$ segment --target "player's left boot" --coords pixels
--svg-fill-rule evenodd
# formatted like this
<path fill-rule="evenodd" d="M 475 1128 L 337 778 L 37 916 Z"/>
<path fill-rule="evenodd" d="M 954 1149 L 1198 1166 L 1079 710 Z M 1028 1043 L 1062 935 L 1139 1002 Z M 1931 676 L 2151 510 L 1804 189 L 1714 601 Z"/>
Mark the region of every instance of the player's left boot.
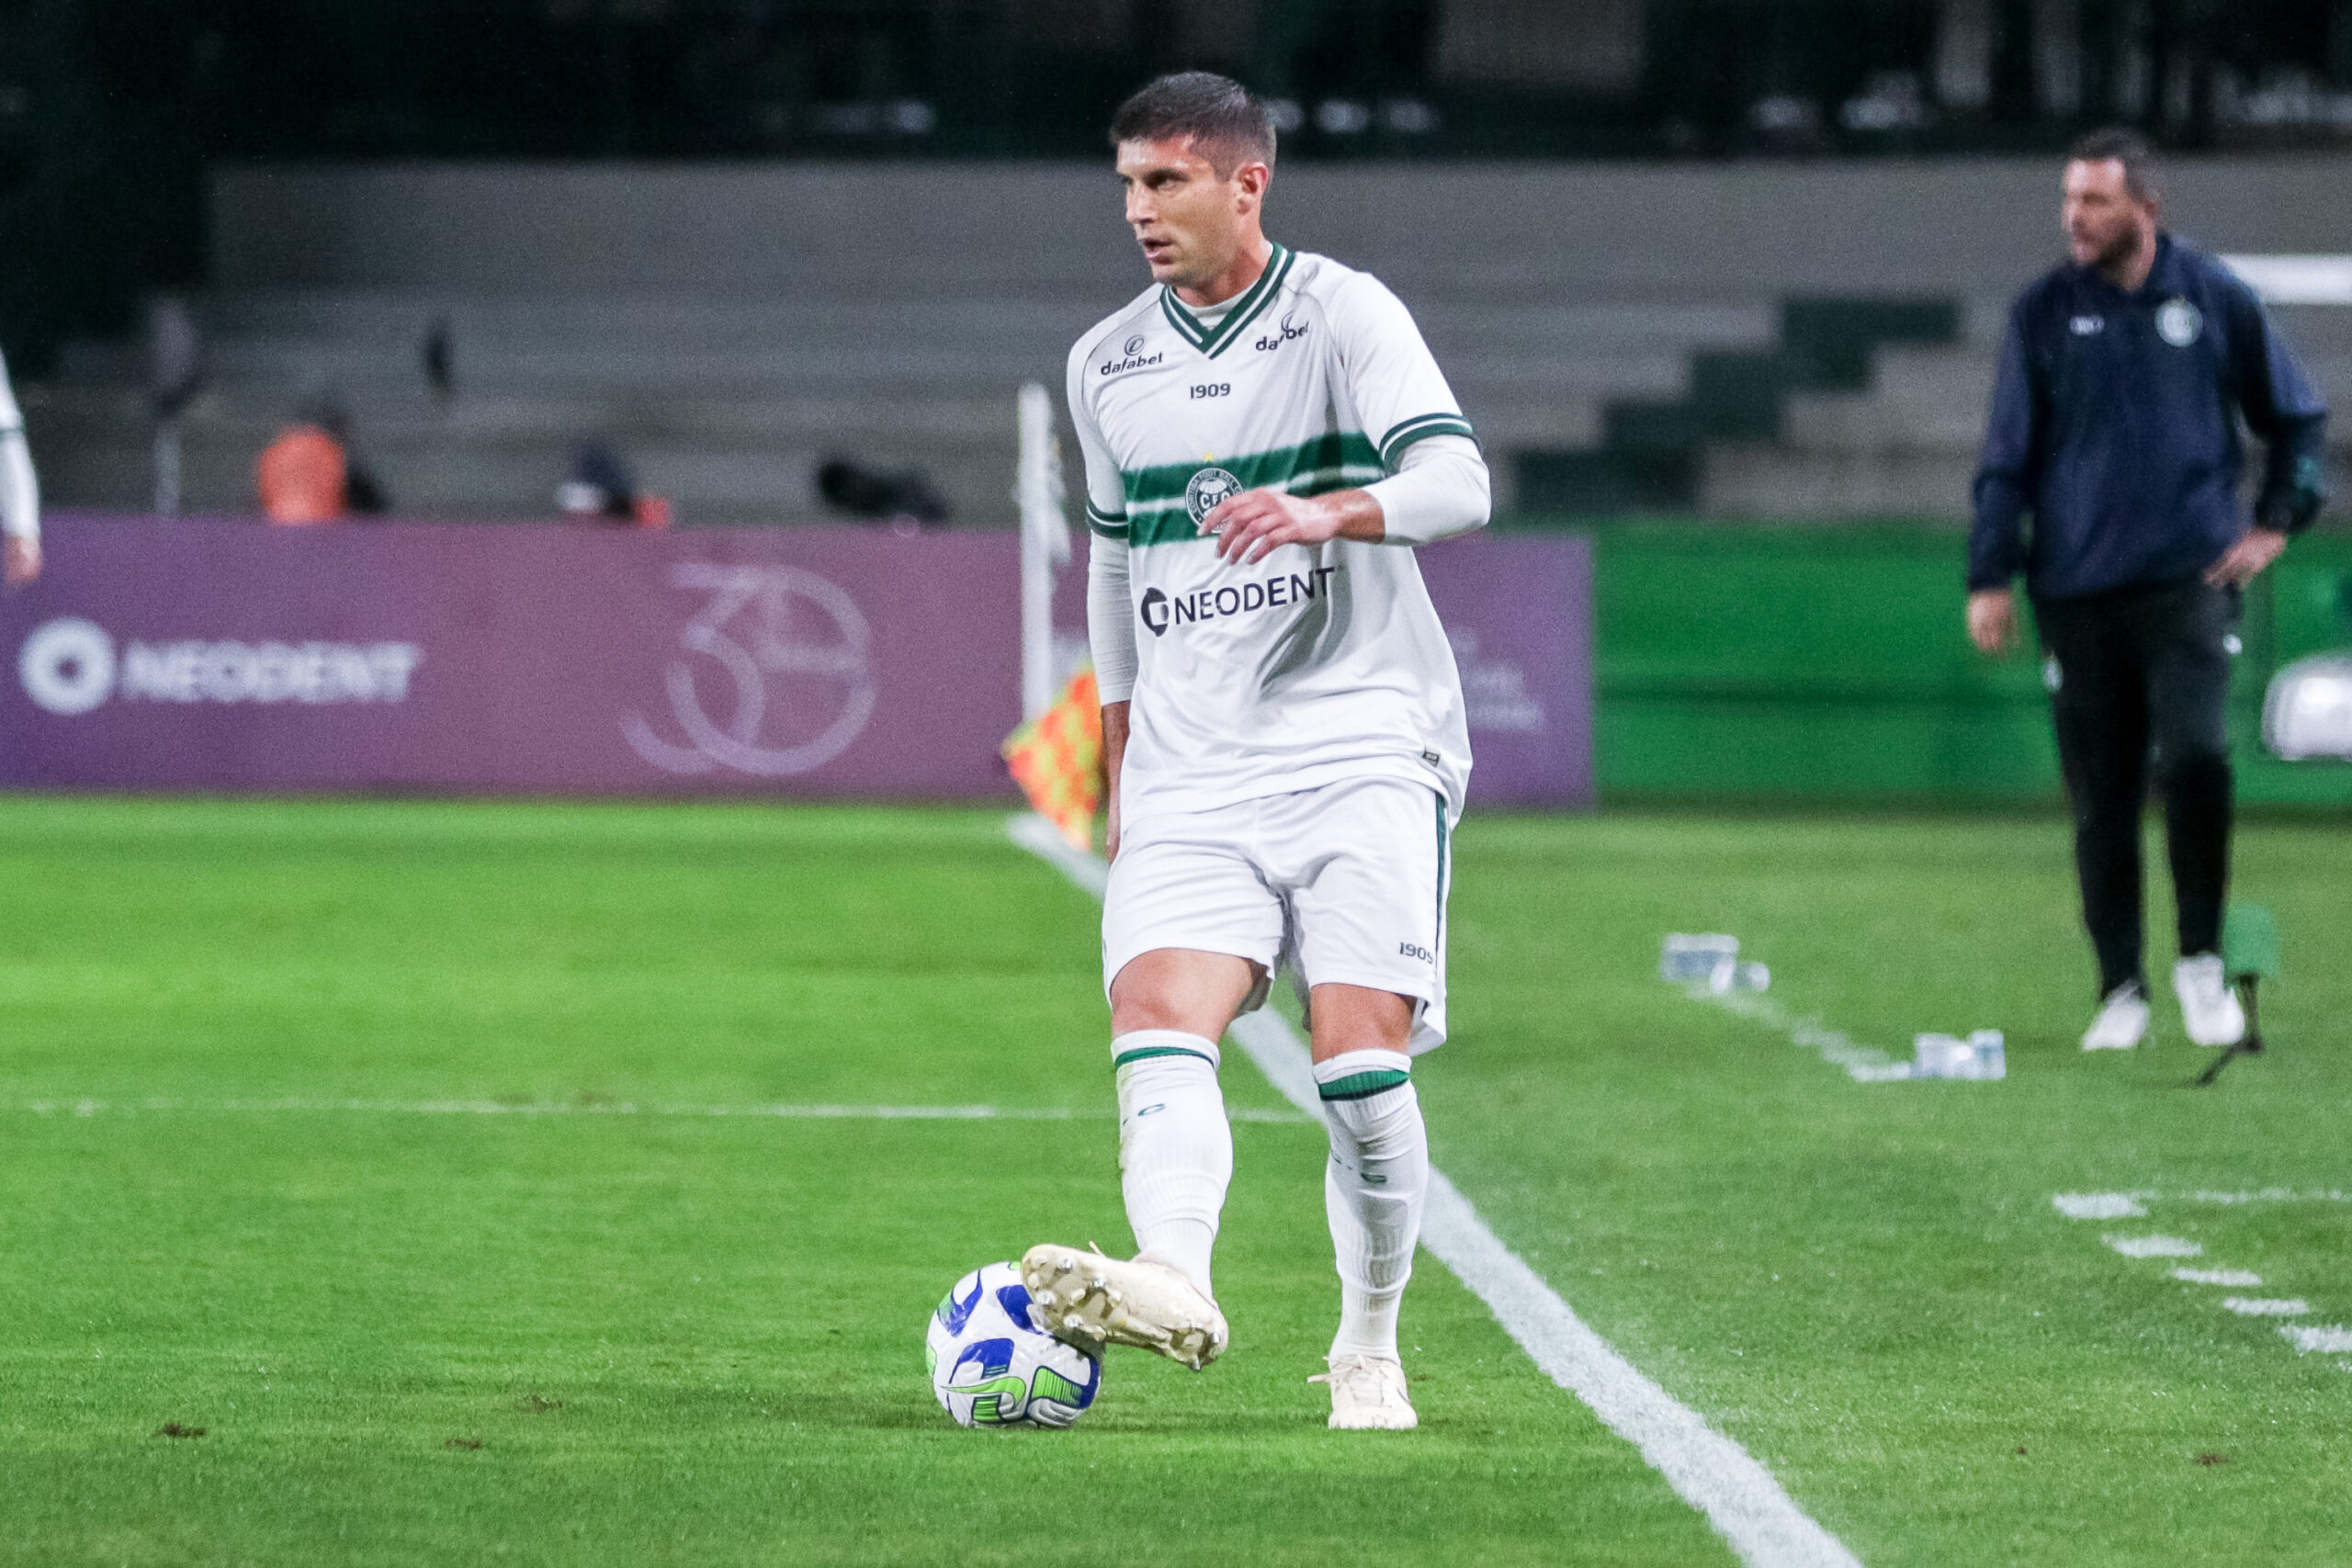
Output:
<path fill-rule="evenodd" d="M 1062 1246 L 1043 1245 L 1031 1248 L 1022 1259 L 1021 1271 L 1042 1328 L 1092 1349 L 1110 1343 L 1148 1349 L 1199 1371 L 1227 1349 L 1227 1325 L 1215 1303 L 1179 1269 L 1146 1257 L 1125 1261 Z"/>
<path fill-rule="evenodd" d="M 2174 972 L 2174 985 L 2182 1010 L 2186 1032 L 2195 1044 L 2211 1047 L 2235 1046 L 2244 1040 L 2246 1026 L 2243 1007 L 2229 987 L 2221 955 L 2210 953 L 2178 960 Z"/>
<path fill-rule="evenodd" d="M 1327 1358 L 1329 1371 L 1307 1380 L 1329 1384 L 1332 1407 L 1327 1425 L 1333 1429 L 1410 1430 L 1418 1427 L 1418 1416 L 1408 1393 L 1406 1377 L 1399 1359 L 1360 1354 L 1344 1354 Z"/>

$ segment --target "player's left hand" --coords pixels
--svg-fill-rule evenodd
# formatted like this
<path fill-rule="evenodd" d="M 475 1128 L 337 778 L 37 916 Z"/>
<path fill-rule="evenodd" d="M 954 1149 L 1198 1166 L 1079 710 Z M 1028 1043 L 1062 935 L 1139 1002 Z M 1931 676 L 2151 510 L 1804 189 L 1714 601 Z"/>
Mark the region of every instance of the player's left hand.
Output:
<path fill-rule="evenodd" d="M 41 567 L 40 547 L 38 539 L 9 536 L 5 541 L 5 566 L 0 571 L 7 587 L 14 588 L 28 585 L 39 578 Z"/>
<path fill-rule="evenodd" d="M 1216 536 L 1219 559 L 1238 564 L 1254 564 L 1278 547 L 1290 544 L 1318 545 L 1338 537 L 1346 520 L 1345 509 L 1329 503 L 1329 498 L 1304 498 L 1261 488 L 1235 496 L 1208 513 L 1200 525 L 1201 532 Z"/>
<path fill-rule="evenodd" d="M 2218 587 L 2244 586 L 2277 559 L 2287 547 L 2287 535 L 2277 529 L 2255 526 L 2239 538 L 2204 574 L 2206 583 Z"/>

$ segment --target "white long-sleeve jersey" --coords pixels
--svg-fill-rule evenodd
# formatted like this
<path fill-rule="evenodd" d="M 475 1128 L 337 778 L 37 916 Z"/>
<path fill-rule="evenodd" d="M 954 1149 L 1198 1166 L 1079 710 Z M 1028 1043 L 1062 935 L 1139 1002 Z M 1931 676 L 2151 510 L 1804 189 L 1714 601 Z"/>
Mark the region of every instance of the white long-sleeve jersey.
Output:
<path fill-rule="evenodd" d="M 38 485 L 25 435 L 22 418 L 7 373 L 5 358 L 0 358 L 0 536 L 36 540 L 40 536 Z"/>
<path fill-rule="evenodd" d="M 1129 822 L 1159 810 L 1197 811 L 1351 778 L 1394 777 L 1434 787 L 1458 815 L 1471 762 L 1458 671 L 1408 545 L 1484 524 L 1486 477 L 1460 408 L 1406 309 L 1377 279 L 1328 259 L 1276 247 L 1261 278 L 1221 313 L 1195 314 L 1157 286 L 1081 337 L 1069 361 L 1069 399 L 1085 463 L 1094 565 L 1089 621 L 1104 702 L 1131 701 L 1120 809 Z M 1256 487 L 1305 495 L 1363 487 L 1381 502 L 1391 542 L 1282 546 L 1253 565 L 1220 562 L 1198 522 L 1222 500 Z M 1437 440 L 1405 470 L 1408 451 Z"/>

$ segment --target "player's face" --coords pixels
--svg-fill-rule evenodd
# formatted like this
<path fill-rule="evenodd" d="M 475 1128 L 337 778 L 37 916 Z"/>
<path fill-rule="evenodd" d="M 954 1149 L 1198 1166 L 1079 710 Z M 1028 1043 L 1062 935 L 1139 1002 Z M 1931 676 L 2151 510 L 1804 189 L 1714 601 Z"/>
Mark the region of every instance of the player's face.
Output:
<path fill-rule="evenodd" d="M 2154 228 L 2156 204 L 2134 197 L 2130 191 L 2124 164 L 2119 160 L 2074 161 L 2065 165 L 2062 220 L 2072 258 L 2080 265 L 2112 268 L 2132 254 L 2143 242 L 2143 231 Z"/>
<path fill-rule="evenodd" d="M 1244 161 L 1223 177 L 1190 137 L 1171 141 L 1123 142 L 1116 152 L 1116 170 L 1125 194 L 1125 217 L 1136 234 L 1155 281 L 1180 288 L 1200 288 L 1227 270 L 1246 243 L 1248 219 L 1258 210 L 1269 172 L 1264 163 Z"/>

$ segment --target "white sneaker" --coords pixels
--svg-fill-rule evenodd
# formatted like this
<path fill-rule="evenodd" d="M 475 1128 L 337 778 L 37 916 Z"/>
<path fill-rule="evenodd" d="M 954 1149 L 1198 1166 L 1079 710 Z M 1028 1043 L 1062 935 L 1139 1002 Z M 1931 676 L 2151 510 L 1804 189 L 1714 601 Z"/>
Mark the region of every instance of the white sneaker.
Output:
<path fill-rule="evenodd" d="M 2246 1026 L 2243 1008 L 2228 984 L 2222 957 L 2211 953 L 2180 959 L 2174 969 L 2174 987 L 2182 1010 L 2186 1032 L 2194 1044 L 2211 1047 L 2234 1046 L 2244 1040 Z"/>
<path fill-rule="evenodd" d="M 1328 1383 L 1333 1405 L 1327 1425 L 1333 1429 L 1410 1430 L 1418 1427 L 1418 1416 L 1408 1395 L 1406 1377 L 1399 1359 L 1358 1354 L 1327 1357 L 1328 1373 L 1313 1375 L 1308 1382 Z"/>
<path fill-rule="evenodd" d="M 1066 1247 L 1041 1245 L 1025 1253 L 1020 1269 L 1044 1329 L 1094 1349 L 1110 1343 L 1149 1349 L 1199 1371 L 1227 1348 L 1228 1327 L 1215 1303 L 1179 1269 L 1145 1258 L 1123 1261 Z"/>
<path fill-rule="evenodd" d="M 2093 1021 L 2082 1038 L 2081 1046 L 2086 1051 L 2135 1048 L 2144 1036 L 2150 1021 L 2150 1008 L 2144 993 L 2137 981 L 2127 981 L 2108 994 Z"/>

